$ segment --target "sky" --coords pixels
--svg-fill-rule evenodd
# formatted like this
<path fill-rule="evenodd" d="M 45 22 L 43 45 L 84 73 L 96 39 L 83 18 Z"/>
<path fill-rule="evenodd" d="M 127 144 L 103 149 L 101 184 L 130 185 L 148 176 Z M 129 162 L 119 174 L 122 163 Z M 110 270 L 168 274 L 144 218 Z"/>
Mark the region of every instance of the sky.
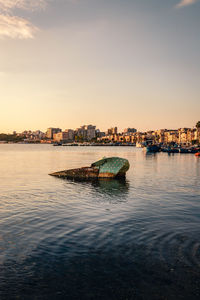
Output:
<path fill-rule="evenodd" d="M 200 118 L 200 0 L 0 0 L 0 132 L 8 133 L 14 131 L 20 132 L 26 129 L 46 131 L 47 127 L 59 127 L 63 129 L 76 128 L 84 124 L 93 124 L 102 130 L 118 125 L 119 131 L 130 126 L 142 131 L 168 128 L 193 127 Z"/>

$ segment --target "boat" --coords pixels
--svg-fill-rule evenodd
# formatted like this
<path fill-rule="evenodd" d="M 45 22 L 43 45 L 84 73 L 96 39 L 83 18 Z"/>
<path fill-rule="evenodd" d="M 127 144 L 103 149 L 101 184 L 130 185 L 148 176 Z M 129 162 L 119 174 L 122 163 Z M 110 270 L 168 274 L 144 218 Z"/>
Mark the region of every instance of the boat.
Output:
<path fill-rule="evenodd" d="M 168 147 L 161 148 L 161 151 L 164 152 L 168 153 L 169 154 L 179 153 L 179 151 L 181 150 L 176 147 L 172 147 L 168 146 Z"/>
<path fill-rule="evenodd" d="M 156 145 L 148 145 L 146 146 L 142 149 L 148 153 L 155 153 L 160 151 L 160 147 Z"/>
<path fill-rule="evenodd" d="M 171 148 L 169 147 L 167 152 L 169 153 L 167 154 L 179 153 L 179 149 L 178 148 L 174 148 L 172 146 Z"/>
<path fill-rule="evenodd" d="M 191 152 L 189 148 L 179 148 L 179 153 L 186 153 L 184 154 L 188 153 L 192 153 Z"/>
<path fill-rule="evenodd" d="M 130 166 L 129 161 L 126 159 L 118 157 L 107 157 L 109 158 L 104 157 L 104 158 L 98 161 L 91 164 L 91 166 L 74 169 L 67 170 L 56 172 L 55 172 L 48 175 L 54 176 L 60 178 L 72 179 L 83 180 L 98 179 L 107 178 L 125 178 L 127 172 Z"/>
<path fill-rule="evenodd" d="M 197 149 L 193 147 L 191 149 L 190 147 L 190 151 L 189 149 L 190 153 L 194 154 L 200 151 L 197 150 L 199 149 Z"/>
<path fill-rule="evenodd" d="M 56 142 L 52 145 L 55 146 L 62 146 L 62 143 Z"/>

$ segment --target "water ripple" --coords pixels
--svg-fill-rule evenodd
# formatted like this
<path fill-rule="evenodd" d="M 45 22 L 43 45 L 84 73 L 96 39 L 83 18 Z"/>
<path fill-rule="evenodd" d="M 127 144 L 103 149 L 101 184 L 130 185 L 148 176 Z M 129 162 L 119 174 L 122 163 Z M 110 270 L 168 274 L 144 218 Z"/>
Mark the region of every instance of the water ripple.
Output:
<path fill-rule="evenodd" d="M 198 299 L 200 282 L 200 192 L 198 183 L 200 179 L 199 164 L 194 156 L 168 156 L 163 153 L 147 157 L 138 149 L 118 147 L 110 148 L 71 149 L 47 146 L 15 146 L 15 150 L 3 151 L 0 144 L 0 151 L 4 153 L 0 160 L 1 187 L 0 206 L 0 299 L 65 299 L 67 294 L 69 299 L 171 299 Z M 105 155 L 127 157 L 132 165 L 125 181 L 76 182 L 56 179 L 47 175 L 52 171 L 85 164 L 91 162 L 91 157 L 95 160 Z M 40 156 L 40 164 L 37 163 Z M 29 162 L 27 171 L 27 159 Z"/>

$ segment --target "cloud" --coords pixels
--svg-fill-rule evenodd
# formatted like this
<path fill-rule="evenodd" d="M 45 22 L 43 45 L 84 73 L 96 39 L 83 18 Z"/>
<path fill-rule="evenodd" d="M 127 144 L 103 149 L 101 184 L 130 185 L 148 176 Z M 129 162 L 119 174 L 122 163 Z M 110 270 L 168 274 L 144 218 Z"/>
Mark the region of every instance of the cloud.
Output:
<path fill-rule="evenodd" d="M 44 0 L 0 0 L 0 11 L 5 12 L 11 11 L 12 9 L 17 8 L 25 10 L 36 10 L 44 8 L 46 5 L 46 1 Z"/>
<path fill-rule="evenodd" d="M 178 8 L 188 6 L 196 3 L 198 0 L 182 0 L 175 6 Z"/>
<path fill-rule="evenodd" d="M 33 38 L 34 36 L 34 34 L 38 29 L 27 20 L 16 16 L 4 15 L 0 15 L 0 37 L 7 37 L 21 39 L 26 39 Z"/>
<path fill-rule="evenodd" d="M 15 16 L 13 16 L 13 9 L 17 8 L 23 10 L 27 10 L 32 11 L 44 9 L 46 5 L 48 0 L 0 0 L 0 37 L 7 37 L 17 39 L 26 39 L 33 38 L 35 33 L 38 29 L 29 21 L 21 17 Z"/>

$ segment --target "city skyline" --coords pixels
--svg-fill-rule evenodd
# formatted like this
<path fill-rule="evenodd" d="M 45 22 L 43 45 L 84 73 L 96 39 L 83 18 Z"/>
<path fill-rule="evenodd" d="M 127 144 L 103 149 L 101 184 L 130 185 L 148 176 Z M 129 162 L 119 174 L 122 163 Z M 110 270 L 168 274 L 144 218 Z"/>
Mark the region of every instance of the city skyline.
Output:
<path fill-rule="evenodd" d="M 117 124 L 110 126 L 105 129 L 103 129 L 93 124 L 86 124 L 86 123 L 79 126 L 71 127 L 61 127 L 57 126 L 53 127 L 54 126 L 48 126 L 46 129 L 42 130 L 41 128 L 33 129 L 27 128 L 20 131 L 14 130 L 11 132 L 0 132 L 0 134 L 7 134 L 9 135 L 16 134 L 20 133 L 21 134 L 25 132 L 40 132 L 45 134 L 49 132 L 47 131 L 53 129 L 57 130 L 56 132 L 74 131 L 75 132 L 81 129 L 91 127 L 96 131 L 103 133 L 111 134 L 110 131 L 112 131 L 117 134 L 125 132 L 129 130 L 130 130 L 131 133 L 134 129 L 134 132 L 139 132 L 143 133 L 148 132 L 163 130 L 172 131 L 177 131 L 180 129 L 194 129 L 199 128 L 199 125 L 200 121 L 198 121 L 190 127 L 185 126 L 174 128 L 170 127 L 162 128 L 157 128 L 155 129 L 149 128 L 146 130 L 139 130 L 139 129 L 132 126 L 127 126 L 123 128 L 118 127 Z"/>
<path fill-rule="evenodd" d="M 130 125 L 141 131 L 171 128 L 194 127 L 199 118 L 200 104 L 200 39 L 199 34 L 200 22 L 199 18 L 200 6 L 200 1 L 190 0 L 171 0 L 167 1 L 157 0 L 109 0 L 105 1 L 89 0 L 64 1 L 60 0 L 28 0 L 12 1 L 0 0 L 0 47 L 1 51 L 0 60 L 0 132 L 10 133 L 15 130 L 19 132 L 27 128 L 36 131 L 39 127 L 43 132 L 47 127 L 74 128 L 79 124 L 97 124 L 98 128 L 104 130 L 117 124 L 120 131 Z"/>
<path fill-rule="evenodd" d="M 78 145 L 78 143 L 90 143 L 88 145 L 119 145 L 123 145 L 140 146 L 147 141 L 152 143 L 156 143 L 168 145 L 184 145 L 191 146 L 200 144 L 200 121 L 197 121 L 196 127 L 190 128 L 168 129 L 161 129 L 153 131 L 141 132 L 134 128 L 125 128 L 123 132 L 119 132 L 117 127 L 108 128 L 104 133 L 94 125 L 84 125 L 74 129 L 67 129 L 63 130 L 60 128 L 48 128 L 45 133 L 38 130 L 33 132 L 26 130 L 20 133 L 14 132 L 10 135 L 0 134 L 0 143 L 36 143 L 49 144 L 54 143 L 54 146 L 69 145 Z"/>

